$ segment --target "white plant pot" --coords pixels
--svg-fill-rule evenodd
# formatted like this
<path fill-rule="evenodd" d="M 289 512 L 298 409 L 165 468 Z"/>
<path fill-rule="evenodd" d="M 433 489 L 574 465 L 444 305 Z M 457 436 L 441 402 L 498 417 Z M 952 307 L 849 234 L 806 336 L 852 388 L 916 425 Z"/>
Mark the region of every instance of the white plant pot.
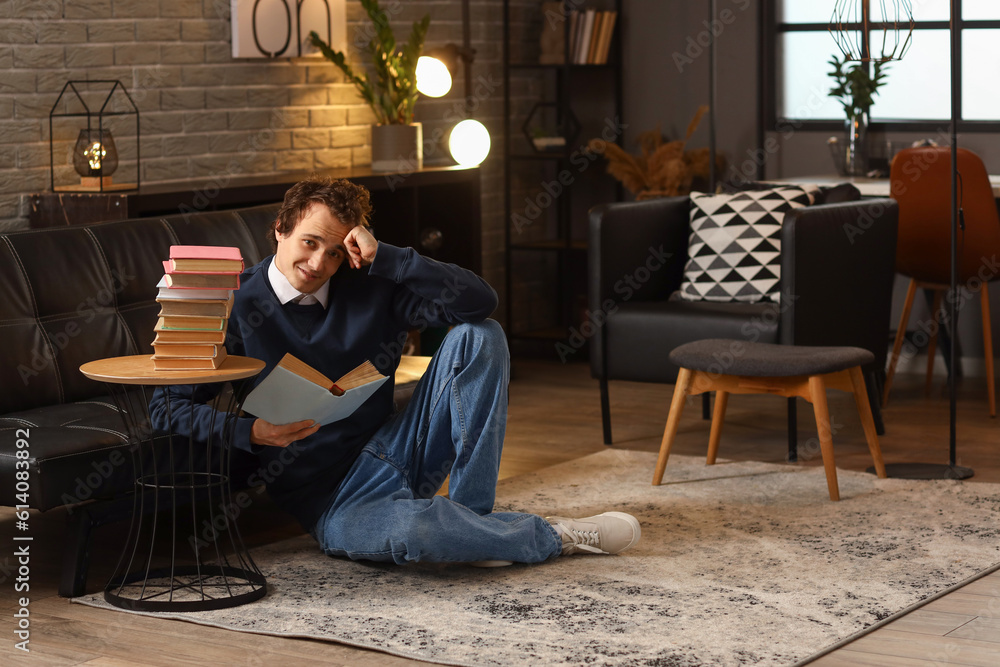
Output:
<path fill-rule="evenodd" d="M 423 154 L 422 127 L 421 123 L 414 123 L 410 125 L 393 124 L 389 125 L 371 125 L 372 162 L 373 171 L 398 172 L 409 172 L 422 168 Z"/>

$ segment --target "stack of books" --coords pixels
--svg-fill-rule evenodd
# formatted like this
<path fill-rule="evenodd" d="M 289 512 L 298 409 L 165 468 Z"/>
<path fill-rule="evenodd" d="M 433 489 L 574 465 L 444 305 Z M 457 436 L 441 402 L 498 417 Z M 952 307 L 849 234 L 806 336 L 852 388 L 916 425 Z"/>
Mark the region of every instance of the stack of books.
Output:
<path fill-rule="evenodd" d="M 170 259 L 163 262 L 165 273 L 158 285 L 159 318 L 155 327 L 153 363 L 156 370 L 196 370 L 217 369 L 226 358 L 225 337 L 233 302 L 233 291 L 239 288 L 239 277 L 244 265 L 239 248 L 212 246 L 170 246 Z"/>

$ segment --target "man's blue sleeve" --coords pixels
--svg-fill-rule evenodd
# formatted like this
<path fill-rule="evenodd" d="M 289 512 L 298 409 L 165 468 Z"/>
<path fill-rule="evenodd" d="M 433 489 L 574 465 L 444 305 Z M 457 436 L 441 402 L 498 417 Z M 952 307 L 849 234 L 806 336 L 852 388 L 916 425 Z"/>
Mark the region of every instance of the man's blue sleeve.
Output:
<path fill-rule="evenodd" d="M 154 432 L 169 432 L 186 437 L 193 435 L 197 442 L 211 442 L 217 446 L 221 445 L 226 413 L 217 410 L 207 403 L 219 395 L 224 385 L 216 383 L 204 385 L 176 385 L 157 388 L 150 402 L 150 416 Z M 254 453 L 256 449 L 249 441 L 254 418 L 250 417 L 238 417 L 235 423 L 233 447 Z"/>
<path fill-rule="evenodd" d="M 473 272 L 456 265 L 437 261 L 419 254 L 412 248 L 401 248 L 380 242 L 368 275 L 379 276 L 401 285 L 393 306 L 397 315 L 409 327 L 434 326 L 447 326 L 484 320 L 496 309 L 498 302 L 497 294 L 488 283 Z"/>

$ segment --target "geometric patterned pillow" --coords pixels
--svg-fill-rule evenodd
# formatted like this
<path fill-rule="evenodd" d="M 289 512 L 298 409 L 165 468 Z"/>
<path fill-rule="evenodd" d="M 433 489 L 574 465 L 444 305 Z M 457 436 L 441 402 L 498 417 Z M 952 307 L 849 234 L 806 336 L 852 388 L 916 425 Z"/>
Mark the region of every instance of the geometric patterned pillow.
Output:
<path fill-rule="evenodd" d="M 688 259 L 678 297 L 690 301 L 747 302 L 751 303 L 766 300 L 778 302 L 780 286 L 780 230 L 785 211 L 811 205 L 819 189 L 814 185 L 798 186 L 779 186 L 772 189 L 724 194 L 692 193 Z"/>

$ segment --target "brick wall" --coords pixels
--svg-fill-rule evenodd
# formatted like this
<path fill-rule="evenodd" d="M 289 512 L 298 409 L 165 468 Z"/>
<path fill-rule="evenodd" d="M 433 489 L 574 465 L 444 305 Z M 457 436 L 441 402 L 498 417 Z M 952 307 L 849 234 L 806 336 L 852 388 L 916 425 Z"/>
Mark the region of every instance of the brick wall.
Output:
<path fill-rule="evenodd" d="M 48 114 L 66 80 L 120 79 L 134 99 L 141 115 L 142 183 L 147 184 L 174 180 L 205 178 L 206 185 L 224 174 L 258 174 L 370 164 L 370 112 L 334 66 L 310 59 L 271 62 L 231 59 L 229 0 L 0 0 L 0 230 L 26 228 L 27 194 L 50 188 Z M 476 117 L 489 127 L 495 147 L 483 169 L 483 263 L 485 277 L 500 289 L 503 284 L 502 171 L 501 0 L 472 0 Z M 406 39 L 411 22 L 426 13 L 432 15 L 427 47 L 462 40 L 460 0 L 382 0 L 398 37 Z M 422 99 L 417 106 L 417 119 L 425 123 L 424 137 L 442 136 L 461 107 L 461 79 L 450 94 L 439 100 Z M 348 0 L 348 41 L 352 49 L 357 27 L 367 20 L 358 1 Z M 424 146 L 429 158 L 443 156 L 441 148 Z M 55 132 L 56 140 L 71 140 Z"/>

